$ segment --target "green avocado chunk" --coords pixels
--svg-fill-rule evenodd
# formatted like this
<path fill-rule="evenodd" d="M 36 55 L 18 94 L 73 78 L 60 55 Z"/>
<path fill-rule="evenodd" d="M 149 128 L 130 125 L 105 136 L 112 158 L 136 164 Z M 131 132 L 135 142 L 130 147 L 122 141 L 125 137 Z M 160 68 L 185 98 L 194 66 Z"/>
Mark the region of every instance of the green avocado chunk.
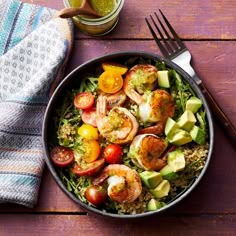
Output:
<path fill-rule="evenodd" d="M 199 144 L 205 144 L 206 140 L 206 134 L 201 128 L 197 126 L 192 126 L 194 127 L 190 130 L 190 134 L 193 140 L 194 141 Z"/>
<path fill-rule="evenodd" d="M 191 97 L 191 98 L 187 100 L 186 105 L 186 110 L 189 110 L 193 112 L 194 113 L 196 113 L 201 106 L 202 106 L 202 102 L 199 98 L 195 97 Z"/>
<path fill-rule="evenodd" d="M 168 70 L 163 70 L 165 71 L 159 71 L 157 72 L 158 84 L 160 87 L 166 88 L 170 88 L 169 76 L 168 75 Z"/>
<path fill-rule="evenodd" d="M 172 134 L 175 130 L 179 128 L 179 126 L 172 118 L 168 117 L 168 118 L 165 125 L 165 135 L 168 136 Z"/>
<path fill-rule="evenodd" d="M 192 111 L 188 110 L 186 110 L 181 116 L 178 121 L 177 123 L 180 127 L 181 128 L 187 131 L 190 131 L 196 122 L 197 121 Z"/>
<path fill-rule="evenodd" d="M 172 181 L 178 178 L 179 176 L 178 174 L 174 172 L 174 168 L 173 168 L 169 165 L 168 164 L 165 166 L 159 171 L 162 176 L 162 178 L 167 180 L 171 182 Z"/>
<path fill-rule="evenodd" d="M 162 180 L 162 177 L 160 173 L 155 171 L 144 171 L 139 174 L 141 179 L 145 186 L 151 189 L 155 188 Z"/>
<path fill-rule="evenodd" d="M 160 201 L 157 200 L 152 198 L 147 204 L 147 210 L 150 211 L 158 210 L 159 209 L 166 205 L 164 202 Z"/>
<path fill-rule="evenodd" d="M 168 196 L 168 195 L 170 188 L 170 184 L 168 180 L 162 180 L 160 184 L 155 188 L 154 189 L 150 189 L 150 191 L 153 195 L 154 197 L 158 199 Z"/>
<path fill-rule="evenodd" d="M 192 138 L 190 134 L 186 131 L 182 129 L 177 129 L 174 133 L 167 137 L 169 142 L 175 145 L 179 146 L 183 145 L 192 141 Z"/>
<path fill-rule="evenodd" d="M 168 153 L 167 161 L 168 165 L 172 168 L 173 172 L 177 172 L 183 170 L 185 167 L 185 161 L 184 152 L 183 154 L 182 150 L 178 149 Z"/>

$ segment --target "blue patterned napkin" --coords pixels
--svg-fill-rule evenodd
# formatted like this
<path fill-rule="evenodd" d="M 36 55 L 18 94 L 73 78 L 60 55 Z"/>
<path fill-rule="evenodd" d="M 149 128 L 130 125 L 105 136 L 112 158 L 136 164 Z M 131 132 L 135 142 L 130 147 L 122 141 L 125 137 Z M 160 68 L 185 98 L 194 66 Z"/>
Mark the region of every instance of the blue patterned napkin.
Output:
<path fill-rule="evenodd" d="M 3 203 L 9 202 L 24 205 L 28 207 L 34 207 L 37 201 L 40 183 L 44 165 L 44 156 L 42 146 L 41 133 L 42 121 L 45 109 L 50 95 L 62 77 L 64 68 L 68 58 L 72 44 L 73 26 L 71 21 L 53 17 L 56 11 L 51 9 L 30 4 L 22 3 L 17 0 L 0 0 L 0 202 Z"/>

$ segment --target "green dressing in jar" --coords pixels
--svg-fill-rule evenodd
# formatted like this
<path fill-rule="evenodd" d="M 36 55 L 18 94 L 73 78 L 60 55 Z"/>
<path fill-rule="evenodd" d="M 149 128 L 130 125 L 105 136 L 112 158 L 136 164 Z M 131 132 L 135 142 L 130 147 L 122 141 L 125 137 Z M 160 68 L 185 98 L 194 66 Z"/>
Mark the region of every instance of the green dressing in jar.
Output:
<path fill-rule="evenodd" d="M 116 5 L 116 1 L 114 0 L 90 0 L 89 2 L 93 9 L 97 12 L 103 16 L 105 16 L 111 13 L 113 9 L 114 9 Z M 70 6 L 75 7 L 80 7 L 82 3 L 82 0 L 69 0 Z"/>
<path fill-rule="evenodd" d="M 71 7 L 80 7 L 82 3 L 82 0 L 69 0 L 69 3 Z"/>
<path fill-rule="evenodd" d="M 102 17 L 94 18 L 95 17 L 90 17 L 87 15 L 78 15 L 72 18 L 75 25 L 84 33 L 93 36 L 99 36 L 104 35 L 108 33 L 114 29 L 117 24 L 119 18 L 119 14 L 124 4 L 124 0 L 89 0 L 89 2 L 93 9 L 99 13 Z M 82 3 L 82 0 L 63 0 L 65 7 L 80 7 Z"/>
<path fill-rule="evenodd" d="M 90 0 L 90 3 L 94 10 L 103 16 L 105 16 L 112 12 L 112 11 L 115 7 L 116 3 L 115 0 Z"/>

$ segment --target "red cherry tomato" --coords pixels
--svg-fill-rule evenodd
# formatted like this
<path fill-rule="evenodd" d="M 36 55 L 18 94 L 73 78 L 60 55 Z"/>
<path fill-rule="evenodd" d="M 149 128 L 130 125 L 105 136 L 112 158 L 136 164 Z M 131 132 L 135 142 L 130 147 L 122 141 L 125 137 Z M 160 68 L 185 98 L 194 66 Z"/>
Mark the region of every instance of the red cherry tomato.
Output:
<path fill-rule="evenodd" d="M 74 168 L 72 170 L 73 173 L 80 176 L 91 176 L 97 174 L 103 167 L 105 163 L 105 161 L 104 159 L 100 159 L 93 162 L 89 163 L 88 163 L 84 166 L 83 167 L 79 165 L 74 166 Z"/>
<path fill-rule="evenodd" d="M 97 127 L 96 120 L 96 108 L 92 107 L 92 108 L 84 110 L 83 109 L 82 116 L 82 120 L 85 124 L 89 124 L 95 127 Z"/>
<path fill-rule="evenodd" d="M 105 189 L 103 187 L 99 186 L 91 185 L 93 186 L 88 187 L 85 192 L 85 196 L 87 200 L 91 203 L 95 205 L 99 205 L 105 202 L 105 201 L 107 197 L 107 193 Z"/>
<path fill-rule="evenodd" d="M 69 148 L 68 147 L 56 146 L 51 150 L 50 155 L 52 162 L 56 165 L 60 167 L 64 167 L 70 165 L 74 160 L 74 155 L 73 151 Z"/>
<path fill-rule="evenodd" d="M 80 92 L 82 93 L 78 93 L 74 98 L 74 106 L 79 109 L 87 109 L 91 108 L 94 103 L 94 95 L 93 97 L 92 93 L 88 92 Z"/>
<path fill-rule="evenodd" d="M 110 164 L 117 164 L 121 163 L 123 152 L 122 148 L 117 144 L 109 144 L 109 145 L 105 147 L 104 152 L 104 157 L 106 162 Z"/>

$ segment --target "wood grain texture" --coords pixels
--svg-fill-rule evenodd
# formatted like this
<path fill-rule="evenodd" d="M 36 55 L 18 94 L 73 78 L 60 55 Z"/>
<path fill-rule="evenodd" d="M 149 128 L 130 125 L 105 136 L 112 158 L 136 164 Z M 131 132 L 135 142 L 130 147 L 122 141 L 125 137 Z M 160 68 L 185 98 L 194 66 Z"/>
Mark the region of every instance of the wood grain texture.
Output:
<path fill-rule="evenodd" d="M 143 39 L 152 38 L 143 18 L 147 17 L 155 11 L 162 10 L 181 38 L 194 40 L 199 39 L 220 39 L 224 40 L 231 39 L 236 39 L 236 29 L 235 25 L 236 19 L 236 1 L 230 0 L 221 1 L 215 0 L 203 1 L 199 0 L 190 2 L 185 0 L 172 1 L 160 0 L 147 0 L 143 1 L 131 0 L 126 0 L 120 16 L 119 22 L 115 30 L 104 38 L 128 38 Z M 57 1 L 35 0 L 24 0 L 24 2 L 28 2 L 57 9 L 61 9 L 64 7 L 62 0 Z M 87 38 L 83 34 L 77 33 L 76 38 Z"/>
<path fill-rule="evenodd" d="M 236 231 L 236 216 L 228 214 L 224 215 L 217 214 L 215 215 L 201 215 L 201 217 L 197 217 L 193 215 L 166 215 L 134 221 L 114 220 L 89 216 L 65 215 L 24 215 L 24 218 L 20 215 L 11 215 L 11 222 L 4 216 L 0 215 L 0 221 L 1 223 L 0 228 L 1 236 L 16 235 L 48 235 L 46 236 L 55 235 L 86 236 L 94 235 L 99 236 L 117 235 L 146 236 L 144 235 L 153 236 L 159 235 L 163 236 L 168 235 L 182 236 L 187 235 L 195 236 L 202 235 L 209 235 L 220 236 L 225 235 L 230 236 L 234 236 Z"/>
<path fill-rule="evenodd" d="M 58 187 L 47 168 L 45 168 L 41 186 L 38 205 L 33 209 L 23 207 L 10 204 L 0 205 L 0 235 L 84 235 L 106 235 L 187 235 L 191 236 L 198 235 L 230 236 L 236 235 L 236 160 L 236 152 L 225 136 L 224 132 L 215 120 L 215 146 L 210 164 L 204 177 L 194 191 L 180 203 L 162 215 L 138 221 L 122 221 L 107 219 L 89 214 L 66 196 L 62 190 Z M 167 17 L 192 54 L 192 64 L 198 74 L 231 121 L 236 127 L 236 69 L 235 65 L 236 57 L 236 1 L 232 0 L 219 1 L 215 0 L 204 1 L 200 0 L 193 1 L 183 0 L 170 1 L 162 0 L 148 0 L 144 1 L 138 0 L 126 0 L 117 27 L 109 34 L 103 37 L 94 38 L 83 34 L 76 30 L 74 45 L 66 72 L 67 75 L 77 66 L 95 57 L 109 53 L 130 50 L 151 52 L 157 54 L 161 54 L 152 37 L 143 19 L 160 8 Z M 63 9 L 63 0 L 24 0 L 22 1 L 58 9 Z"/>

